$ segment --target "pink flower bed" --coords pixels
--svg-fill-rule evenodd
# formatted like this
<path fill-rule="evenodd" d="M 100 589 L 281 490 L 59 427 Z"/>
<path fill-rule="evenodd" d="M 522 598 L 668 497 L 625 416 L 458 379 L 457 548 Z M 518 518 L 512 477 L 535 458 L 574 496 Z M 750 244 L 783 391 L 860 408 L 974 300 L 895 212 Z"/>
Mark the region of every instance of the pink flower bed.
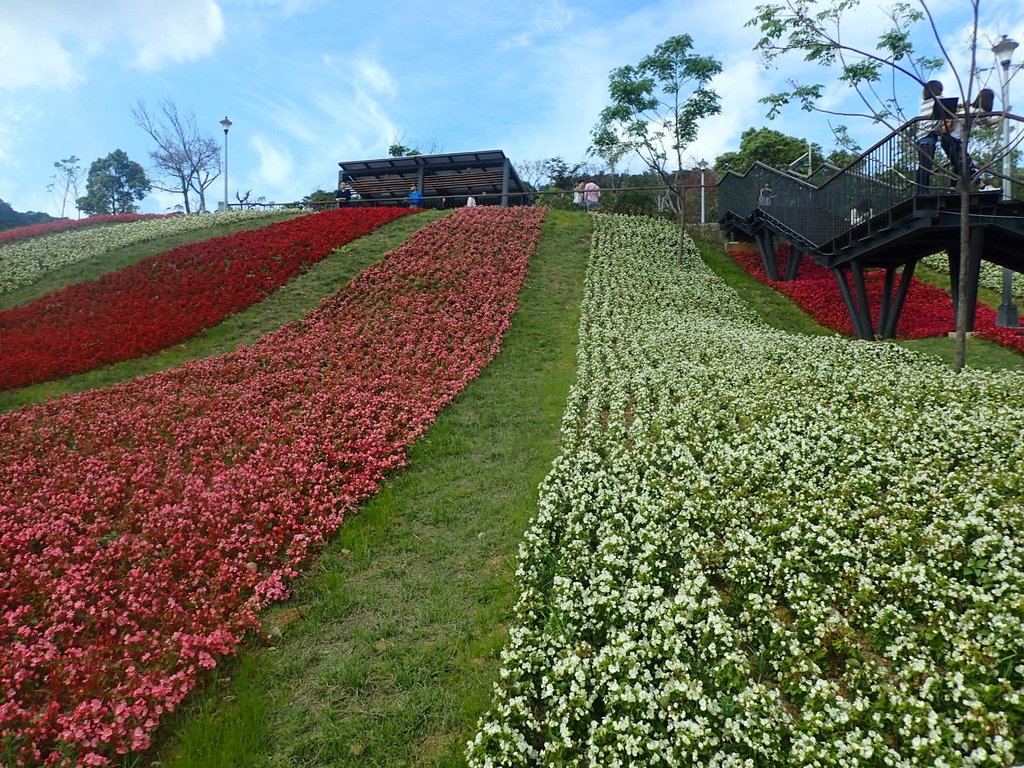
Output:
<path fill-rule="evenodd" d="M 258 626 L 258 610 L 287 596 L 287 583 L 359 502 L 376 491 L 386 474 L 406 462 L 406 448 L 498 351 L 539 236 L 543 209 L 481 207 L 464 209 L 424 229 L 299 322 L 283 327 L 248 348 L 103 390 L 75 395 L 0 417 L 0 742 L 15 765 L 104 765 L 113 754 L 146 749 L 162 715 L 174 709 L 202 676 Z"/>
<path fill-rule="evenodd" d="M 261 300 L 311 264 L 322 259 L 333 250 L 410 211 L 391 207 L 338 209 L 300 217 L 260 228 L 180 246 L 106 275 L 93 282 L 72 285 L 23 306 L 0 312 L 0 391 L 65 376 L 158 351 L 184 340 Z"/>
<path fill-rule="evenodd" d="M 854 331 L 836 279 L 831 271 L 818 265 L 808 258 L 802 259 L 798 278 L 793 281 L 773 281 L 767 277 L 757 252 L 734 250 L 729 253 L 752 277 L 785 295 L 822 325 L 844 334 L 853 335 Z M 943 336 L 955 330 L 952 299 L 947 291 L 913 278 L 897 328 L 897 337 L 907 339 Z M 996 312 L 979 301 L 976 309 L 974 329 L 979 336 L 1024 353 L 1024 332 L 996 327 Z M 873 324 L 877 327 L 878 314 L 884 289 L 884 270 L 868 270 L 866 274 L 866 286 Z M 790 252 L 789 243 L 779 247 L 778 260 L 780 273 L 785 272 Z"/>
<path fill-rule="evenodd" d="M 106 214 L 76 220 L 66 219 L 61 219 L 49 222 L 29 225 L 0 232 L 0 245 L 39 236 L 108 223 L 122 223 L 154 218 L 162 218 L 178 214 Z"/>

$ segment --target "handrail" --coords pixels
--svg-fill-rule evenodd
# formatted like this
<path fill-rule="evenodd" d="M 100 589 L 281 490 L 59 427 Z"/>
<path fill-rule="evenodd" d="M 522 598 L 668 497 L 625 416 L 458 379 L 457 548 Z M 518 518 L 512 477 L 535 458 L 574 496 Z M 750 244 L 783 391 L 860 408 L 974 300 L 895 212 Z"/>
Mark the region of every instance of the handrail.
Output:
<path fill-rule="evenodd" d="M 730 171 L 719 181 L 719 203 L 720 221 L 731 216 L 749 220 L 756 211 L 777 230 L 793 236 L 794 241 L 814 249 L 825 246 L 864 221 L 921 196 L 945 195 L 952 191 L 950 182 L 955 180 L 948 169 L 942 149 L 936 151 L 932 167 L 928 168 L 928 158 L 922 155 L 917 142 L 920 131 L 919 124 L 931 118 L 915 117 L 886 136 L 845 167 L 822 180 L 814 175 L 805 180 L 758 162 L 741 175 Z M 1024 118 L 1011 114 L 1004 116 L 1000 113 L 974 113 L 979 118 L 998 117 L 1024 124 Z M 765 183 L 771 187 L 772 194 L 768 204 L 762 205 L 758 198 Z M 1010 177 L 1011 185 L 1024 185 L 1024 178 Z M 1003 178 L 1000 173 L 988 172 L 993 182 Z M 974 136 L 984 136 L 975 128 Z M 1004 151 L 1000 140 L 997 151 Z M 976 141 L 972 149 L 979 149 Z"/>

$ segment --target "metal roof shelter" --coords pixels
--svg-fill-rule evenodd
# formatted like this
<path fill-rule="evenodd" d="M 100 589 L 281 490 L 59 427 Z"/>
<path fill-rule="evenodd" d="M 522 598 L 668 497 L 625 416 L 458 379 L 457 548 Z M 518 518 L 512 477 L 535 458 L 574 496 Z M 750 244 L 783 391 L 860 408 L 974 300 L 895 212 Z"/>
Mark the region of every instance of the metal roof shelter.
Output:
<path fill-rule="evenodd" d="M 463 205 L 469 196 L 473 196 L 479 204 L 499 204 L 503 206 L 526 203 L 529 194 L 502 149 L 472 152 L 450 153 L 339 162 L 338 183 L 347 182 L 366 200 L 389 201 L 404 201 L 413 186 L 420 190 L 428 207 L 441 207 L 445 205 Z"/>

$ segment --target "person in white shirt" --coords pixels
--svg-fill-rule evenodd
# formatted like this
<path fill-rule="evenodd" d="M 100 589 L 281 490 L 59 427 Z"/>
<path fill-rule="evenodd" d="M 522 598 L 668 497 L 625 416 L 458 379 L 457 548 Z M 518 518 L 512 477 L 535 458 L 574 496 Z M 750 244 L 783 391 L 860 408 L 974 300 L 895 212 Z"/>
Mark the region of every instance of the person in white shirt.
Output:
<path fill-rule="evenodd" d="M 916 182 L 919 187 L 929 187 L 931 183 L 931 174 L 934 167 L 934 156 L 936 145 L 939 141 L 939 129 L 940 121 L 932 119 L 935 101 L 943 92 L 943 86 L 940 81 L 932 80 L 924 85 L 919 115 L 922 118 L 930 118 L 918 122 L 918 137 L 916 141 L 918 151 L 919 161 L 916 177 Z"/>

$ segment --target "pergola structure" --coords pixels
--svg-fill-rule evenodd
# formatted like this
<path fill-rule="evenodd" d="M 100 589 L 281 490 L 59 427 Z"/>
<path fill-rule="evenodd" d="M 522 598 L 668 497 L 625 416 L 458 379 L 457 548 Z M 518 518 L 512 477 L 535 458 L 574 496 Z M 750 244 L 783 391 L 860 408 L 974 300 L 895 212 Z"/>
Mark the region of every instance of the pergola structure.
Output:
<path fill-rule="evenodd" d="M 449 153 L 339 162 L 338 184 L 347 183 L 365 200 L 388 201 L 403 201 L 414 187 L 421 192 L 427 207 L 462 206 L 470 196 L 479 204 L 498 204 L 504 206 L 528 203 L 529 193 L 502 150 Z"/>

